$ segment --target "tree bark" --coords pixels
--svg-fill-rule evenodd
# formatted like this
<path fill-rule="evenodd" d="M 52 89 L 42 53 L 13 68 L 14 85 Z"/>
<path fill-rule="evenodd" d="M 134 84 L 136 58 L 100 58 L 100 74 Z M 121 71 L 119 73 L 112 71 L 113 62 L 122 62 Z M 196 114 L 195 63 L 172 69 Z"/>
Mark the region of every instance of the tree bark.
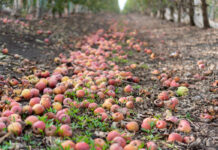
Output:
<path fill-rule="evenodd" d="M 207 5 L 206 0 L 201 0 L 202 6 L 203 20 L 204 28 L 210 28 L 209 19 L 208 18 Z"/>
<path fill-rule="evenodd" d="M 211 8 L 211 18 L 214 22 L 216 17 L 215 18 L 216 9 L 215 11 L 216 7 L 217 0 L 213 0 Z"/>
<path fill-rule="evenodd" d="M 14 0 L 13 5 L 13 7 L 12 14 L 10 15 L 15 16 L 18 10 L 18 0 Z"/>
<path fill-rule="evenodd" d="M 165 19 L 165 14 L 166 10 L 165 9 L 165 5 L 163 0 L 161 0 L 160 3 L 160 15 L 161 19 Z"/>
<path fill-rule="evenodd" d="M 172 21 L 173 23 L 174 19 L 174 7 L 172 6 L 170 6 L 170 17 L 171 15 L 170 21 Z"/>
<path fill-rule="evenodd" d="M 161 19 L 163 19 L 164 21 L 165 17 L 165 9 L 163 8 L 161 8 L 160 14 L 161 12 L 160 16 L 161 14 Z"/>
<path fill-rule="evenodd" d="M 178 23 L 181 23 L 181 13 L 182 9 L 181 2 L 180 0 L 178 3 Z"/>
<path fill-rule="evenodd" d="M 36 5 L 36 9 L 37 7 L 36 12 L 36 18 L 41 18 L 42 14 L 42 10 L 41 6 L 42 8 L 41 1 L 42 0 L 37 0 Z"/>
<path fill-rule="evenodd" d="M 189 12 L 190 24 L 191 26 L 195 26 L 194 17 L 194 0 L 189 0 Z"/>

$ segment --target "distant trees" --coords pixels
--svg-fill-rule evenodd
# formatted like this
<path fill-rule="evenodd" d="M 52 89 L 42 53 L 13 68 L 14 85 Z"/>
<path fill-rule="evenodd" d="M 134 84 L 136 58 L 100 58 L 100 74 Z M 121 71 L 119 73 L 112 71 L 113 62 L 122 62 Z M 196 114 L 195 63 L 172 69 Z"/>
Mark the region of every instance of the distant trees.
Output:
<path fill-rule="evenodd" d="M 126 14 L 128 12 L 136 12 L 137 10 L 137 8 L 142 8 L 137 5 L 140 5 L 140 3 L 136 3 L 135 1 L 129 0 L 126 2 L 126 4 L 124 9 L 124 13 L 126 10 Z"/>
<path fill-rule="evenodd" d="M 3 6 L 6 7 L 4 6 L 10 7 L 13 11 L 12 15 L 18 13 L 18 10 L 21 5 L 22 7 L 22 13 L 35 13 L 35 16 L 38 18 L 42 17 L 43 15 L 49 13 L 47 12 L 51 12 L 54 16 L 57 14 L 61 17 L 63 13 L 67 10 L 69 15 L 69 13 L 72 13 L 77 11 L 79 11 L 75 9 L 82 9 L 87 12 L 90 11 L 94 12 L 98 12 L 103 10 L 106 11 L 119 12 L 119 9 L 118 0 L 0 0 L 0 11 Z"/>
<path fill-rule="evenodd" d="M 135 10 L 148 14 L 151 13 L 155 16 L 159 15 L 158 16 L 162 19 L 165 19 L 165 15 L 167 7 L 170 11 L 170 20 L 172 21 L 176 21 L 180 23 L 182 19 L 182 16 L 184 13 L 189 15 L 190 25 L 194 26 L 195 24 L 194 20 L 195 8 L 196 7 L 195 2 L 197 0 L 127 0 L 127 2 L 124 12 L 129 12 Z M 203 22 L 204 28 L 209 28 L 210 26 L 208 16 L 208 4 L 209 0 L 198 0 L 201 4 L 202 15 L 203 17 Z M 212 0 L 211 3 L 215 4 L 217 0 Z M 174 14 L 176 13 L 177 15 L 177 20 L 175 20 Z M 214 7 L 210 8 L 214 11 Z"/>

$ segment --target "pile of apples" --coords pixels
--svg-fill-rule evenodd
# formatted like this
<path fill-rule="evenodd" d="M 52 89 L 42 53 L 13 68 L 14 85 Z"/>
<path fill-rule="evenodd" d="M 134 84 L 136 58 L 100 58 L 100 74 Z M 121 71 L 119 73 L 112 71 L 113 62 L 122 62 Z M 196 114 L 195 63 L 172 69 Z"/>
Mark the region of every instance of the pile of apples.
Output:
<path fill-rule="evenodd" d="M 6 90 L 2 92 L 0 111 L 1 109 L 0 125 L 0 132 L 4 132 L 4 129 L 13 134 L 18 136 L 22 135 L 25 126 L 31 126 L 33 133 L 49 136 L 58 136 L 63 138 L 72 137 L 73 131 L 70 125 L 72 122 L 72 117 L 69 113 L 69 108 L 86 109 L 92 112 L 103 121 L 121 122 L 131 115 L 129 111 L 134 109 L 137 103 L 144 103 L 143 97 L 136 97 L 132 96 L 134 89 L 130 84 L 124 86 L 121 92 L 124 96 L 117 95 L 116 89 L 121 87 L 125 80 L 130 80 L 136 83 L 140 82 L 139 78 L 135 76 L 130 71 L 124 71 L 115 63 L 108 59 L 112 57 L 117 57 L 122 59 L 127 57 L 122 49 L 122 46 L 118 44 L 118 41 L 125 41 L 125 37 L 127 33 L 116 32 L 108 33 L 101 29 L 94 34 L 86 38 L 82 43 L 77 45 L 78 51 L 73 51 L 68 55 L 61 54 L 53 60 L 59 65 L 51 72 L 48 70 L 35 70 L 32 75 L 23 77 L 19 82 L 17 79 L 10 79 L 6 80 L 2 77 L 8 87 L 10 85 L 11 92 L 9 95 Z M 154 141 L 149 141 L 143 146 L 143 141 L 135 139 L 129 136 L 125 132 L 135 133 L 140 132 L 141 129 L 148 130 L 155 128 L 159 130 L 166 129 L 169 124 L 173 119 L 171 118 L 165 119 L 156 119 L 151 117 L 145 118 L 139 122 L 135 120 L 129 121 L 122 127 L 123 133 L 114 130 L 107 133 L 106 139 L 100 138 L 94 139 L 95 149 L 100 150 L 109 142 L 110 143 L 109 150 L 130 150 L 143 149 L 147 148 L 152 150 L 156 150 L 158 147 Z M 194 137 L 188 136 L 182 137 L 178 132 L 188 133 L 191 132 L 191 126 L 187 120 L 182 120 L 174 119 L 174 123 L 177 127 L 176 131 L 168 135 L 168 142 L 173 142 L 175 141 L 189 143 L 193 141 Z M 179 100 L 175 97 L 170 97 L 168 92 L 164 91 L 158 95 L 159 102 L 158 106 L 164 105 L 168 108 L 174 110 Z M 75 143 L 70 140 L 63 140 L 61 145 L 64 149 L 89 150 L 91 146 L 84 142 Z M 46 116 L 48 120 L 51 119 L 55 122 L 51 126 L 47 127 L 45 122 L 39 119 L 39 116 Z M 143 43 L 136 44 L 130 40 L 126 42 L 139 52 Z M 170 80 L 170 85 L 179 80 L 175 78 L 165 80 L 164 82 Z M 58 122 L 61 124 L 59 130 L 55 124 Z M 88 102 L 90 98 L 96 100 L 96 102 Z M 152 50 L 146 50 L 146 53 L 151 54 Z M 74 93 L 73 98 L 67 95 Z M 52 109 L 56 112 L 48 112 L 49 109 Z M 38 34 L 42 34 L 43 31 L 37 31 Z M 115 49 L 116 53 L 113 52 Z"/>

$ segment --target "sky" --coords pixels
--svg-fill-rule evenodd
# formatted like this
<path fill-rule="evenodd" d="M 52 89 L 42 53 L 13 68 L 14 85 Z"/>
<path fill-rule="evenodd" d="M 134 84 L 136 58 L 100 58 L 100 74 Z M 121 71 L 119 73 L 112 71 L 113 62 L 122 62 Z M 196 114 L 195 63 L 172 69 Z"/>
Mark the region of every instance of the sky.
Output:
<path fill-rule="evenodd" d="M 119 6 L 121 10 L 123 10 L 126 2 L 128 0 L 119 0 Z"/>

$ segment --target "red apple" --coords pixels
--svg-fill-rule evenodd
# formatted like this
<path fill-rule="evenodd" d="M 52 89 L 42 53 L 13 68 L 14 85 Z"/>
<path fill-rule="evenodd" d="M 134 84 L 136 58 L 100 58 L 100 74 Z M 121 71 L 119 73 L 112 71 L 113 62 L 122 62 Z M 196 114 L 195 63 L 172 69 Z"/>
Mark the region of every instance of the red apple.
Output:
<path fill-rule="evenodd" d="M 44 131 L 45 127 L 45 123 L 42 121 L 37 121 L 33 124 L 32 129 L 33 127 L 33 132 L 37 134 L 42 134 Z"/>
<path fill-rule="evenodd" d="M 75 148 L 75 143 L 70 140 L 68 140 L 63 142 L 62 141 L 61 145 L 63 149 L 64 150 L 69 150 L 73 149 L 74 150 Z"/>
<path fill-rule="evenodd" d="M 128 123 L 127 123 L 126 127 L 128 131 L 137 132 L 139 130 L 139 126 L 137 122 L 133 121 Z"/>
<path fill-rule="evenodd" d="M 158 99 L 163 100 L 168 100 L 169 99 L 169 95 L 167 91 L 165 91 L 161 92 L 158 96 Z"/>
<path fill-rule="evenodd" d="M 134 108 L 134 104 L 133 101 L 127 101 L 126 103 L 126 107 L 129 109 L 133 109 Z"/>
<path fill-rule="evenodd" d="M 152 150 L 157 150 L 158 148 L 156 144 L 154 142 L 150 141 L 146 143 L 147 149 Z"/>
<path fill-rule="evenodd" d="M 107 138 L 106 136 L 107 141 L 112 141 L 115 137 L 120 136 L 120 133 L 116 131 L 112 131 L 108 133 Z"/>
<path fill-rule="evenodd" d="M 54 101 L 57 102 L 62 103 L 64 99 L 64 95 L 62 94 L 58 94 L 54 97 Z"/>
<path fill-rule="evenodd" d="M 54 136 L 56 133 L 57 127 L 54 125 L 49 126 L 51 127 L 46 127 L 45 130 L 45 135 L 48 136 Z"/>
<path fill-rule="evenodd" d="M 191 130 L 191 128 L 190 123 L 186 120 L 180 120 L 177 130 L 183 132 L 189 133 Z"/>
<path fill-rule="evenodd" d="M 166 107 L 170 109 L 174 110 L 176 106 L 177 106 L 179 102 L 177 98 L 175 97 L 171 98 L 170 100 L 166 101 L 164 101 L 165 108 Z"/>
<path fill-rule="evenodd" d="M 70 124 L 71 122 L 70 116 L 66 114 L 61 114 L 58 118 L 59 121 L 64 124 Z"/>
<path fill-rule="evenodd" d="M 18 114 L 21 114 L 22 112 L 22 107 L 20 106 L 14 106 L 11 108 L 11 112 Z"/>
<path fill-rule="evenodd" d="M 125 139 L 120 136 L 115 137 L 112 141 L 112 143 L 116 143 L 123 147 L 125 147 L 126 143 Z"/>
<path fill-rule="evenodd" d="M 125 150 L 138 150 L 138 147 L 134 145 L 129 144 L 125 146 L 124 149 Z"/>
<path fill-rule="evenodd" d="M 66 106 L 71 106 L 72 102 L 72 99 L 68 98 L 65 98 L 63 101 L 63 105 Z"/>
<path fill-rule="evenodd" d="M 32 94 L 30 90 L 28 89 L 24 89 L 21 94 L 22 97 L 26 99 L 30 99 L 32 96 Z"/>
<path fill-rule="evenodd" d="M 9 124 L 8 128 L 8 132 L 10 132 L 16 135 L 20 135 L 22 132 L 22 127 L 20 123 L 18 122 L 11 122 L 13 123 Z"/>
<path fill-rule="evenodd" d="M 106 143 L 103 139 L 99 138 L 97 138 L 94 140 L 95 146 L 97 146 L 101 148 L 103 148 L 106 144 Z"/>
<path fill-rule="evenodd" d="M 95 115 L 98 114 L 104 113 L 105 112 L 104 108 L 100 107 L 99 107 L 95 109 L 94 112 Z"/>
<path fill-rule="evenodd" d="M 4 113 L 3 111 L 1 116 L 4 117 L 8 117 L 12 115 L 13 113 L 13 112 L 9 110 L 5 110 Z"/>
<path fill-rule="evenodd" d="M 110 111 L 114 113 L 117 112 L 120 107 L 119 105 L 115 104 L 111 106 Z"/>
<path fill-rule="evenodd" d="M 51 94 L 53 94 L 53 90 L 50 88 L 46 88 L 43 90 L 43 94 L 53 95 Z"/>
<path fill-rule="evenodd" d="M 34 113 L 38 115 L 44 114 L 42 113 L 46 110 L 45 109 L 41 104 L 35 104 L 32 108 Z"/>
<path fill-rule="evenodd" d="M 118 112 L 117 112 L 113 114 L 112 113 L 112 117 L 113 121 L 118 122 L 124 119 L 124 117 L 122 113 Z"/>
<path fill-rule="evenodd" d="M 39 120 L 38 119 L 36 116 L 30 115 L 32 116 L 28 116 L 25 120 L 25 123 L 28 125 L 32 125 Z"/>
<path fill-rule="evenodd" d="M 195 137 L 193 136 L 185 136 L 183 139 L 184 143 L 189 144 L 193 142 L 194 140 L 195 142 Z"/>
<path fill-rule="evenodd" d="M 148 130 L 151 130 L 152 126 L 156 125 L 155 124 L 154 120 L 151 118 L 145 118 L 143 121 L 142 126 L 141 124 L 141 128 Z"/>
<path fill-rule="evenodd" d="M 43 91 L 44 88 L 46 88 L 46 83 L 42 81 L 39 81 L 35 86 L 35 88 L 39 90 L 39 91 Z"/>
<path fill-rule="evenodd" d="M 76 92 L 76 96 L 79 98 L 81 98 L 85 96 L 85 91 L 83 90 L 79 90 Z"/>
<path fill-rule="evenodd" d="M 168 142 L 174 142 L 175 141 L 182 142 L 182 140 L 183 140 L 181 135 L 177 133 L 171 133 L 168 137 Z"/>
<path fill-rule="evenodd" d="M 108 101 L 105 101 L 102 105 L 102 107 L 108 109 L 109 111 L 112 106 L 112 103 Z"/>
<path fill-rule="evenodd" d="M 78 143 L 77 143 L 75 147 L 76 149 L 77 150 L 90 150 L 90 146 L 86 143 L 84 142 L 80 142 Z"/>
<path fill-rule="evenodd" d="M 54 102 L 52 105 L 53 109 L 56 109 L 54 110 L 58 111 L 62 109 L 62 107 L 61 103 L 57 102 Z"/>
<path fill-rule="evenodd" d="M 32 108 L 35 104 L 39 104 L 40 102 L 40 98 L 38 97 L 33 97 L 35 98 L 31 98 L 29 102 L 29 104 Z"/>
<path fill-rule="evenodd" d="M 90 103 L 88 107 L 90 110 L 95 110 L 93 109 L 97 108 L 98 104 L 96 103 Z"/>
<path fill-rule="evenodd" d="M 88 100 L 83 100 L 81 103 L 81 107 L 84 108 L 88 108 L 89 104 L 90 104 Z"/>
<path fill-rule="evenodd" d="M 12 114 L 8 117 L 11 123 L 12 122 L 21 122 L 22 120 L 20 115 L 18 114 Z"/>
<path fill-rule="evenodd" d="M 28 115 L 32 114 L 32 107 L 29 105 L 25 105 L 24 107 L 23 105 L 22 112 L 24 114 L 28 114 Z"/>
<path fill-rule="evenodd" d="M 9 49 L 5 48 L 3 49 L 2 50 L 3 55 L 4 54 L 8 54 L 8 50 Z"/>
<path fill-rule="evenodd" d="M 59 136 L 64 137 L 68 137 L 72 136 L 72 130 L 70 126 L 66 124 L 63 124 L 60 128 L 58 132 Z"/>
<path fill-rule="evenodd" d="M 4 122 L 0 122 L 0 134 L 5 128 L 6 130 L 6 126 Z"/>
<path fill-rule="evenodd" d="M 51 112 L 48 112 L 43 115 L 47 117 L 47 119 L 56 119 L 56 115 L 55 114 Z"/>
<path fill-rule="evenodd" d="M 123 150 L 122 146 L 117 143 L 115 143 L 111 145 L 109 149 L 110 150 Z"/>
<path fill-rule="evenodd" d="M 127 85 L 124 89 L 125 94 L 126 93 L 130 93 L 133 92 L 133 89 L 131 85 Z"/>
<path fill-rule="evenodd" d="M 130 142 L 129 145 L 133 145 L 134 147 L 138 147 L 137 148 L 143 144 L 142 141 L 138 140 L 134 140 Z"/>
<path fill-rule="evenodd" d="M 141 103 L 144 102 L 142 97 L 136 97 L 136 101 L 137 103 Z"/>
<path fill-rule="evenodd" d="M 162 120 L 158 120 L 156 124 L 156 126 L 158 129 L 162 129 L 166 128 L 167 124 L 166 122 Z"/>
<path fill-rule="evenodd" d="M 10 123 L 10 121 L 8 117 L 0 117 L 0 122 L 3 122 L 7 127 Z"/>
<path fill-rule="evenodd" d="M 49 109 L 51 106 L 51 102 L 50 98 L 41 98 L 40 103 L 45 109 Z"/>
<path fill-rule="evenodd" d="M 46 38 L 45 37 L 44 42 L 48 44 L 50 42 L 48 38 Z"/>
<path fill-rule="evenodd" d="M 54 88 L 56 85 L 58 81 L 57 80 L 55 77 L 50 77 L 48 80 L 48 86 L 52 88 Z"/>

